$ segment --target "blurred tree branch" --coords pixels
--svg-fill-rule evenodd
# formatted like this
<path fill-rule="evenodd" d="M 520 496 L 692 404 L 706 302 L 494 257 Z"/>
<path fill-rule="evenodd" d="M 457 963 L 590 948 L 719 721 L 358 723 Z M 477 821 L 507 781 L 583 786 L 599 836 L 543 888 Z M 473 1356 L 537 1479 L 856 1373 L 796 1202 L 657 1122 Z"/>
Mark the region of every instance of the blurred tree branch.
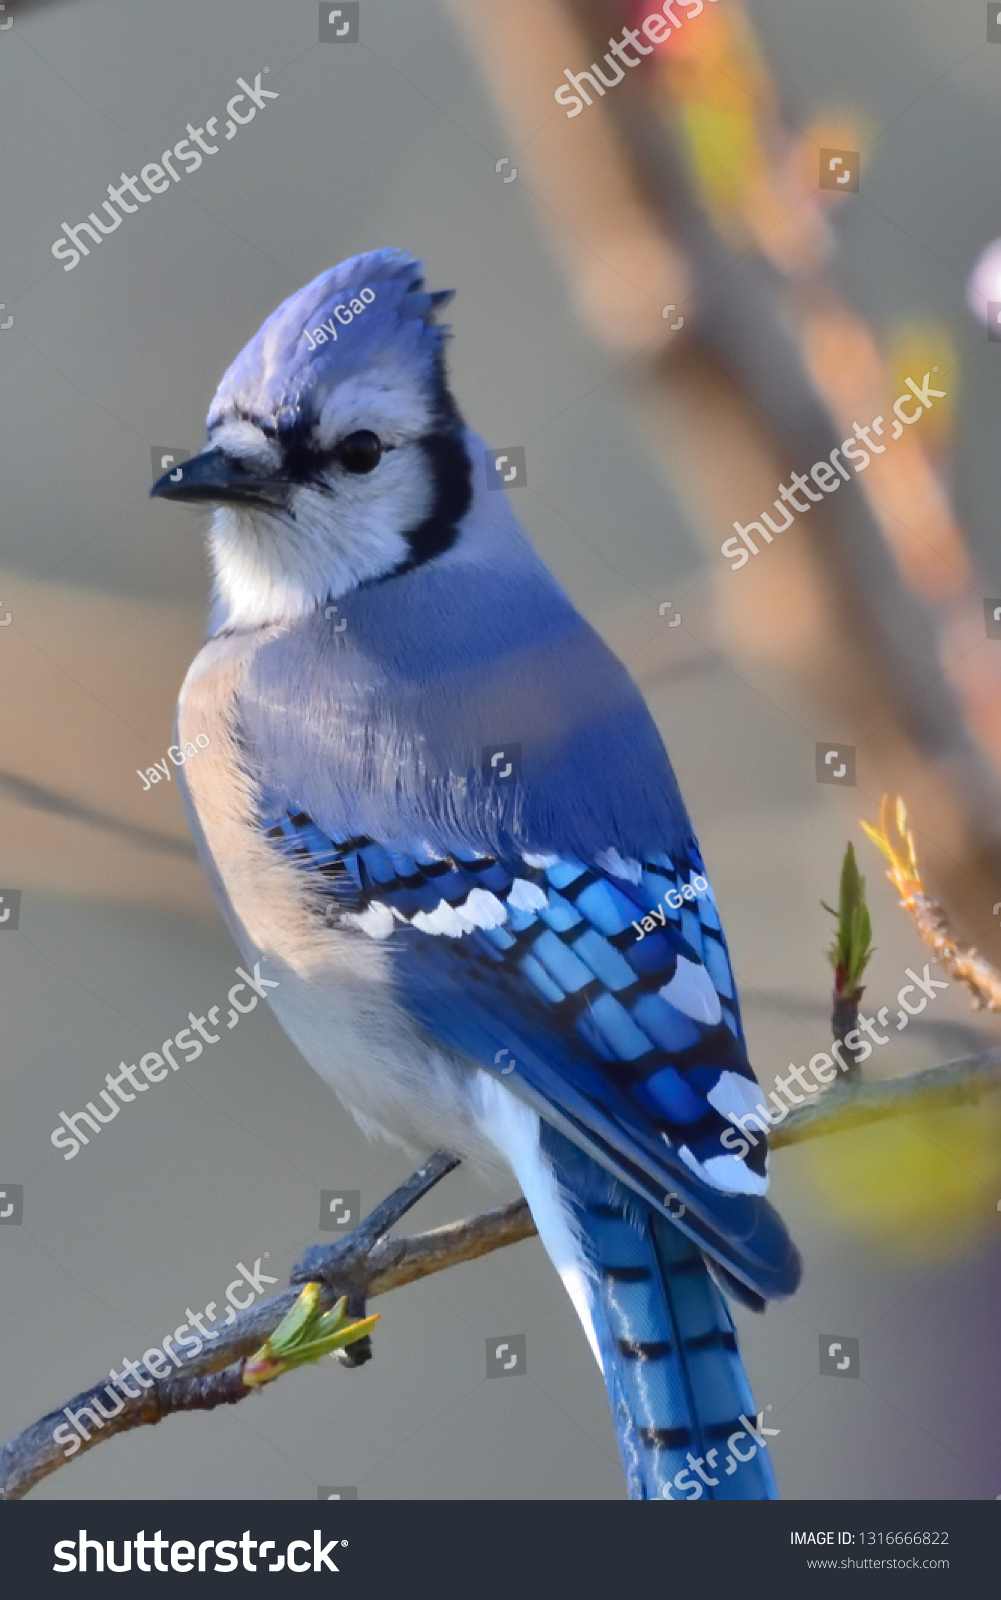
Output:
<path fill-rule="evenodd" d="M 861 121 L 818 121 L 803 131 L 788 118 L 748 15 L 738 0 L 723 0 L 686 19 L 651 55 L 571 118 L 553 99 L 565 76 L 601 61 L 610 39 L 657 8 L 616 0 L 450 0 L 506 129 L 506 142 L 581 320 L 595 341 L 619 359 L 640 428 L 709 553 L 712 614 L 701 631 L 749 683 L 820 738 L 855 744 L 859 791 L 907 793 L 936 893 L 970 937 L 998 949 L 991 908 L 1001 897 L 1001 653 L 985 645 L 982 594 L 965 537 L 941 484 L 959 363 L 942 329 L 896 330 L 888 353 L 838 284 L 834 221 L 851 198 L 818 189 L 820 146 L 862 149 L 864 187 L 867 156 Z M 720 556 L 720 543 L 761 514 L 793 470 L 808 474 L 860 422 L 887 416 L 905 378 L 937 367 L 944 409 L 904 436 L 734 572 Z M 665 640 L 646 651 L 638 676 L 647 690 L 663 682 L 672 654 Z"/>
<path fill-rule="evenodd" d="M 783 1122 L 769 1133 L 769 1145 L 775 1149 L 897 1115 L 972 1102 L 1001 1087 L 1001 1047 L 979 1055 L 969 1056 L 899 1078 L 861 1083 L 838 1082 L 814 1101 L 791 1110 Z"/>

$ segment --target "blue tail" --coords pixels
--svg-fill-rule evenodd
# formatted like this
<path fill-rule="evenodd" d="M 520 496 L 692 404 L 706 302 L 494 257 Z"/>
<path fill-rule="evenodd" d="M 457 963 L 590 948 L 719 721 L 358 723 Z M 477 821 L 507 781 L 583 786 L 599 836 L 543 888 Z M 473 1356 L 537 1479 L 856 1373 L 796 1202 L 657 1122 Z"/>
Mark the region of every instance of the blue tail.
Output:
<path fill-rule="evenodd" d="M 699 1249 L 677 1229 L 551 1128 L 544 1130 L 543 1147 L 576 1222 L 585 1255 L 594 1273 L 593 1320 L 631 1499 L 672 1499 L 755 1500 L 779 1498 L 727 1306 L 710 1276 Z"/>

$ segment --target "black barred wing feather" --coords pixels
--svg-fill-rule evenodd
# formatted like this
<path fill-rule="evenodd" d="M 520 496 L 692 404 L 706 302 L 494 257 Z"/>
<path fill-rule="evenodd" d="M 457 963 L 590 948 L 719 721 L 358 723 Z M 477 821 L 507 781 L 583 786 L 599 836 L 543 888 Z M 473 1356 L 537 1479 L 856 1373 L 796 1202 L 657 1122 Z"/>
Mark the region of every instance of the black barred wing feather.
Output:
<path fill-rule="evenodd" d="M 432 1038 L 465 1052 L 534 1101 L 545 1116 L 645 1194 L 740 1278 L 767 1295 L 791 1292 L 791 1245 L 775 1254 L 782 1226 L 759 1197 L 767 1185 L 764 1137 L 741 1138 L 734 1124 L 762 1099 L 747 1058 L 732 971 L 713 896 L 697 848 L 625 861 L 612 849 L 588 863 L 555 854 L 522 853 L 504 860 L 432 841 L 331 840 L 302 812 L 288 812 L 261 822 L 270 840 L 311 876 L 327 920 L 389 945 L 400 996 Z"/>

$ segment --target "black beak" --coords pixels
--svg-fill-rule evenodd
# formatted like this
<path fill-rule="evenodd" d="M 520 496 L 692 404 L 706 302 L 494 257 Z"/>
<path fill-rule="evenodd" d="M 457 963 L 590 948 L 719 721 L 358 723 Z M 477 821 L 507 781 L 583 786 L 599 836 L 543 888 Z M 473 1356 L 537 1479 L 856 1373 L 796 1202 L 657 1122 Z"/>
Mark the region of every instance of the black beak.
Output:
<path fill-rule="evenodd" d="M 165 473 L 152 485 L 150 496 L 180 501 L 254 504 L 273 508 L 287 503 L 288 485 L 273 480 L 255 477 L 239 462 L 229 457 L 222 450 L 211 447 Z"/>

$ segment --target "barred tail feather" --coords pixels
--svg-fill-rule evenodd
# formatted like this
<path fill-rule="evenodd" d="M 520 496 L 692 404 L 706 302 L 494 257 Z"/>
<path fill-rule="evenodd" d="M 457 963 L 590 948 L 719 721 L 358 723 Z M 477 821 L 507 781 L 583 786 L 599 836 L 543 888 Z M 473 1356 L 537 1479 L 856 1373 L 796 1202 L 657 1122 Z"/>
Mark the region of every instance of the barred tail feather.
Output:
<path fill-rule="evenodd" d="M 696 1245 L 560 1136 L 546 1128 L 541 1144 L 576 1228 L 590 1277 L 591 1322 L 608 1390 L 630 1499 L 777 1499 L 777 1491 L 765 1442 L 748 1429 L 755 1424 L 755 1408 L 729 1313 Z"/>

